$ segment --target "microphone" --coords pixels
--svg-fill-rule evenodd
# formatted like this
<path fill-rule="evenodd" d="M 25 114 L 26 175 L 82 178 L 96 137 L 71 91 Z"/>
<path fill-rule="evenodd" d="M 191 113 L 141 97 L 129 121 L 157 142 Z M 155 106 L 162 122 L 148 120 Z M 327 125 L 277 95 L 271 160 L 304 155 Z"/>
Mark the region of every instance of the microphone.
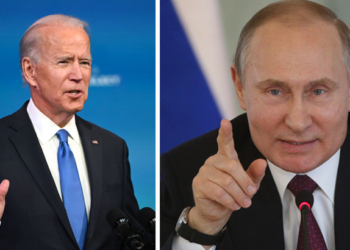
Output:
<path fill-rule="evenodd" d="M 307 190 L 302 190 L 298 192 L 296 196 L 296 201 L 295 199 L 296 204 L 300 210 L 305 209 L 306 209 L 310 210 L 312 206 L 314 201 L 313 196 L 311 192 Z M 304 207 L 305 206 L 307 207 Z"/>
<path fill-rule="evenodd" d="M 126 247 L 130 249 L 135 250 L 143 249 L 141 232 L 136 228 L 132 227 L 131 226 L 128 219 L 122 210 L 118 208 L 115 208 L 110 210 L 107 214 L 107 220 L 110 225 L 115 232 L 123 238 L 123 241 Z"/>
<path fill-rule="evenodd" d="M 144 247 L 145 250 L 154 250 L 155 248 L 155 224 L 156 226 L 155 212 L 154 210 L 148 207 L 145 207 L 139 211 L 138 216 L 138 220 L 142 226 L 146 229 L 147 232 L 151 233 L 152 237 L 152 238 Z"/>
<path fill-rule="evenodd" d="M 303 230 L 304 234 L 303 233 L 304 250 L 308 250 L 308 225 L 307 220 L 308 222 L 308 212 L 310 211 L 314 201 L 313 196 L 311 192 L 307 190 L 302 190 L 297 193 L 295 201 L 297 206 L 301 212 L 303 226 Z"/>
<path fill-rule="evenodd" d="M 141 209 L 138 214 L 138 220 L 143 227 L 149 232 L 153 234 L 155 234 L 155 227 L 156 223 L 155 212 L 152 208 L 146 207 L 145 207 Z"/>

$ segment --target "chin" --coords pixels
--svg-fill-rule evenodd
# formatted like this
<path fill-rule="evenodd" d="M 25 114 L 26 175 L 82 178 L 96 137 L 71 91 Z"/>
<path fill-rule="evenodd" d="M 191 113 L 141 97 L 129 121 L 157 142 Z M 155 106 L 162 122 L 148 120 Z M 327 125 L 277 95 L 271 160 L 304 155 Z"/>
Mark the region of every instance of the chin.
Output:
<path fill-rule="evenodd" d="M 317 164 L 313 162 L 296 162 L 291 164 L 287 164 L 275 165 L 278 166 L 286 171 L 299 174 L 300 173 L 306 173 L 311 171 L 321 165 L 322 164 Z"/>
<path fill-rule="evenodd" d="M 82 110 L 83 108 L 83 106 L 78 106 L 74 107 L 70 107 L 65 109 L 65 111 L 67 114 L 71 114 L 73 115 Z"/>
<path fill-rule="evenodd" d="M 75 109 L 74 108 L 74 113 L 80 112 L 83 108 L 83 106 Z"/>
<path fill-rule="evenodd" d="M 311 171 L 324 163 L 320 159 L 316 160 L 311 157 L 312 158 L 311 160 L 308 156 L 307 158 L 301 157 L 302 158 L 294 157 L 292 156 L 289 160 L 288 157 L 282 157 L 279 159 L 271 159 L 270 161 L 280 168 L 286 171 L 294 173 L 306 173 L 310 171 Z"/>
<path fill-rule="evenodd" d="M 68 112 L 72 113 L 76 113 L 82 110 L 84 106 L 85 102 L 81 103 L 81 102 L 77 103 L 73 103 L 67 106 L 66 109 Z"/>

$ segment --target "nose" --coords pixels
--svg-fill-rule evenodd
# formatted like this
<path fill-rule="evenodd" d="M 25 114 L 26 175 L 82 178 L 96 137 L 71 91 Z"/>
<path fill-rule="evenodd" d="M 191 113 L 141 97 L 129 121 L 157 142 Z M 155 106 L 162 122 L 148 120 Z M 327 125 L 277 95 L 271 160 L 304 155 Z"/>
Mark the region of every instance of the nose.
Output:
<path fill-rule="evenodd" d="M 312 118 L 307 104 L 305 100 L 304 101 L 302 97 L 300 98 L 293 98 L 290 102 L 289 106 L 285 120 L 286 125 L 294 132 L 298 134 L 299 134 L 307 130 L 312 124 Z"/>
<path fill-rule="evenodd" d="M 71 66 L 71 71 L 69 75 L 69 80 L 71 80 L 77 82 L 81 81 L 83 78 L 82 72 L 80 67 L 79 62 L 74 62 Z"/>

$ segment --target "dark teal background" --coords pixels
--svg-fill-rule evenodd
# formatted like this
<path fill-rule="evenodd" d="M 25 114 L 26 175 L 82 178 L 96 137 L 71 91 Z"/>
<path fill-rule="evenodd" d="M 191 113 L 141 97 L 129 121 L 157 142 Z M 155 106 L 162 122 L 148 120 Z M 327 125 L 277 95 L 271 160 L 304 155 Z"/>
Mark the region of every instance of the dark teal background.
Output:
<path fill-rule="evenodd" d="M 83 110 L 77 114 L 81 117 L 113 132 L 125 139 L 128 144 L 132 178 L 137 199 L 141 208 L 146 206 L 155 208 L 155 0 L 121 0 L 99 1 L 87 0 L 81 1 L 77 0 L 41 1 L 37 0 L 25 1 L 8 1 L 1 2 L 0 11 L 0 117 L 13 113 L 22 106 L 24 102 L 30 98 L 29 87 L 23 87 L 20 72 L 18 47 L 20 39 L 28 27 L 38 19 L 44 16 L 52 14 L 62 14 L 74 16 L 87 22 L 90 27 L 91 51 L 93 59 L 92 74 L 92 79 L 114 79 L 111 85 L 97 86 L 90 85 L 88 100 Z M 120 82 L 116 80 L 120 76 Z"/>

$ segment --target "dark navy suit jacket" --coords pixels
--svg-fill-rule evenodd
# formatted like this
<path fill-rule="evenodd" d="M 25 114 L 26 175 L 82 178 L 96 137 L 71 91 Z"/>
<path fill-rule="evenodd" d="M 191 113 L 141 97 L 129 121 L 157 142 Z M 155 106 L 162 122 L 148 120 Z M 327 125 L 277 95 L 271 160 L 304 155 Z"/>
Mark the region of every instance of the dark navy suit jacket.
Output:
<path fill-rule="evenodd" d="M 194 205 L 192 190 L 192 181 L 207 158 L 217 153 L 217 140 L 218 130 L 214 130 L 179 146 L 161 156 L 161 241 L 162 249 L 171 249 L 172 239 L 176 222 L 183 208 Z M 218 245 L 217 249 L 243 250 L 252 249 L 284 249 L 283 217 L 281 200 L 269 168 L 267 167 L 265 176 L 257 193 L 253 198 L 251 207 L 247 209 L 241 209 L 232 213 L 227 225 L 227 229 L 222 240 Z M 336 249 L 350 249 L 350 139 L 349 132 L 341 148 L 341 152 L 335 191 L 334 219 L 335 241 Z M 251 138 L 246 113 L 231 121 L 233 128 L 235 147 L 240 161 L 246 170 L 255 159 L 265 158 L 256 148 Z"/>
<path fill-rule="evenodd" d="M 0 250 L 36 250 L 40 249 L 51 250 L 78 250 L 79 248 L 74 237 L 66 212 L 57 190 L 32 124 L 26 110 L 28 101 L 15 113 L 0 120 L 0 180 L 6 179 L 10 180 L 10 188 L 6 197 L 6 204 L 0 227 Z M 138 225 L 135 219 L 139 208 L 134 194 L 130 176 L 130 168 L 128 158 L 128 150 L 124 140 L 112 133 L 76 116 L 76 122 L 83 148 L 89 177 L 91 192 L 91 208 L 84 250 L 106 250 L 125 249 L 120 245 L 120 241 L 106 221 L 106 214 L 110 209 L 118 207 L 122 209 L 135 225 Z M 92 140 L 97 140 L 98 144 L 92 143 Z"/>

